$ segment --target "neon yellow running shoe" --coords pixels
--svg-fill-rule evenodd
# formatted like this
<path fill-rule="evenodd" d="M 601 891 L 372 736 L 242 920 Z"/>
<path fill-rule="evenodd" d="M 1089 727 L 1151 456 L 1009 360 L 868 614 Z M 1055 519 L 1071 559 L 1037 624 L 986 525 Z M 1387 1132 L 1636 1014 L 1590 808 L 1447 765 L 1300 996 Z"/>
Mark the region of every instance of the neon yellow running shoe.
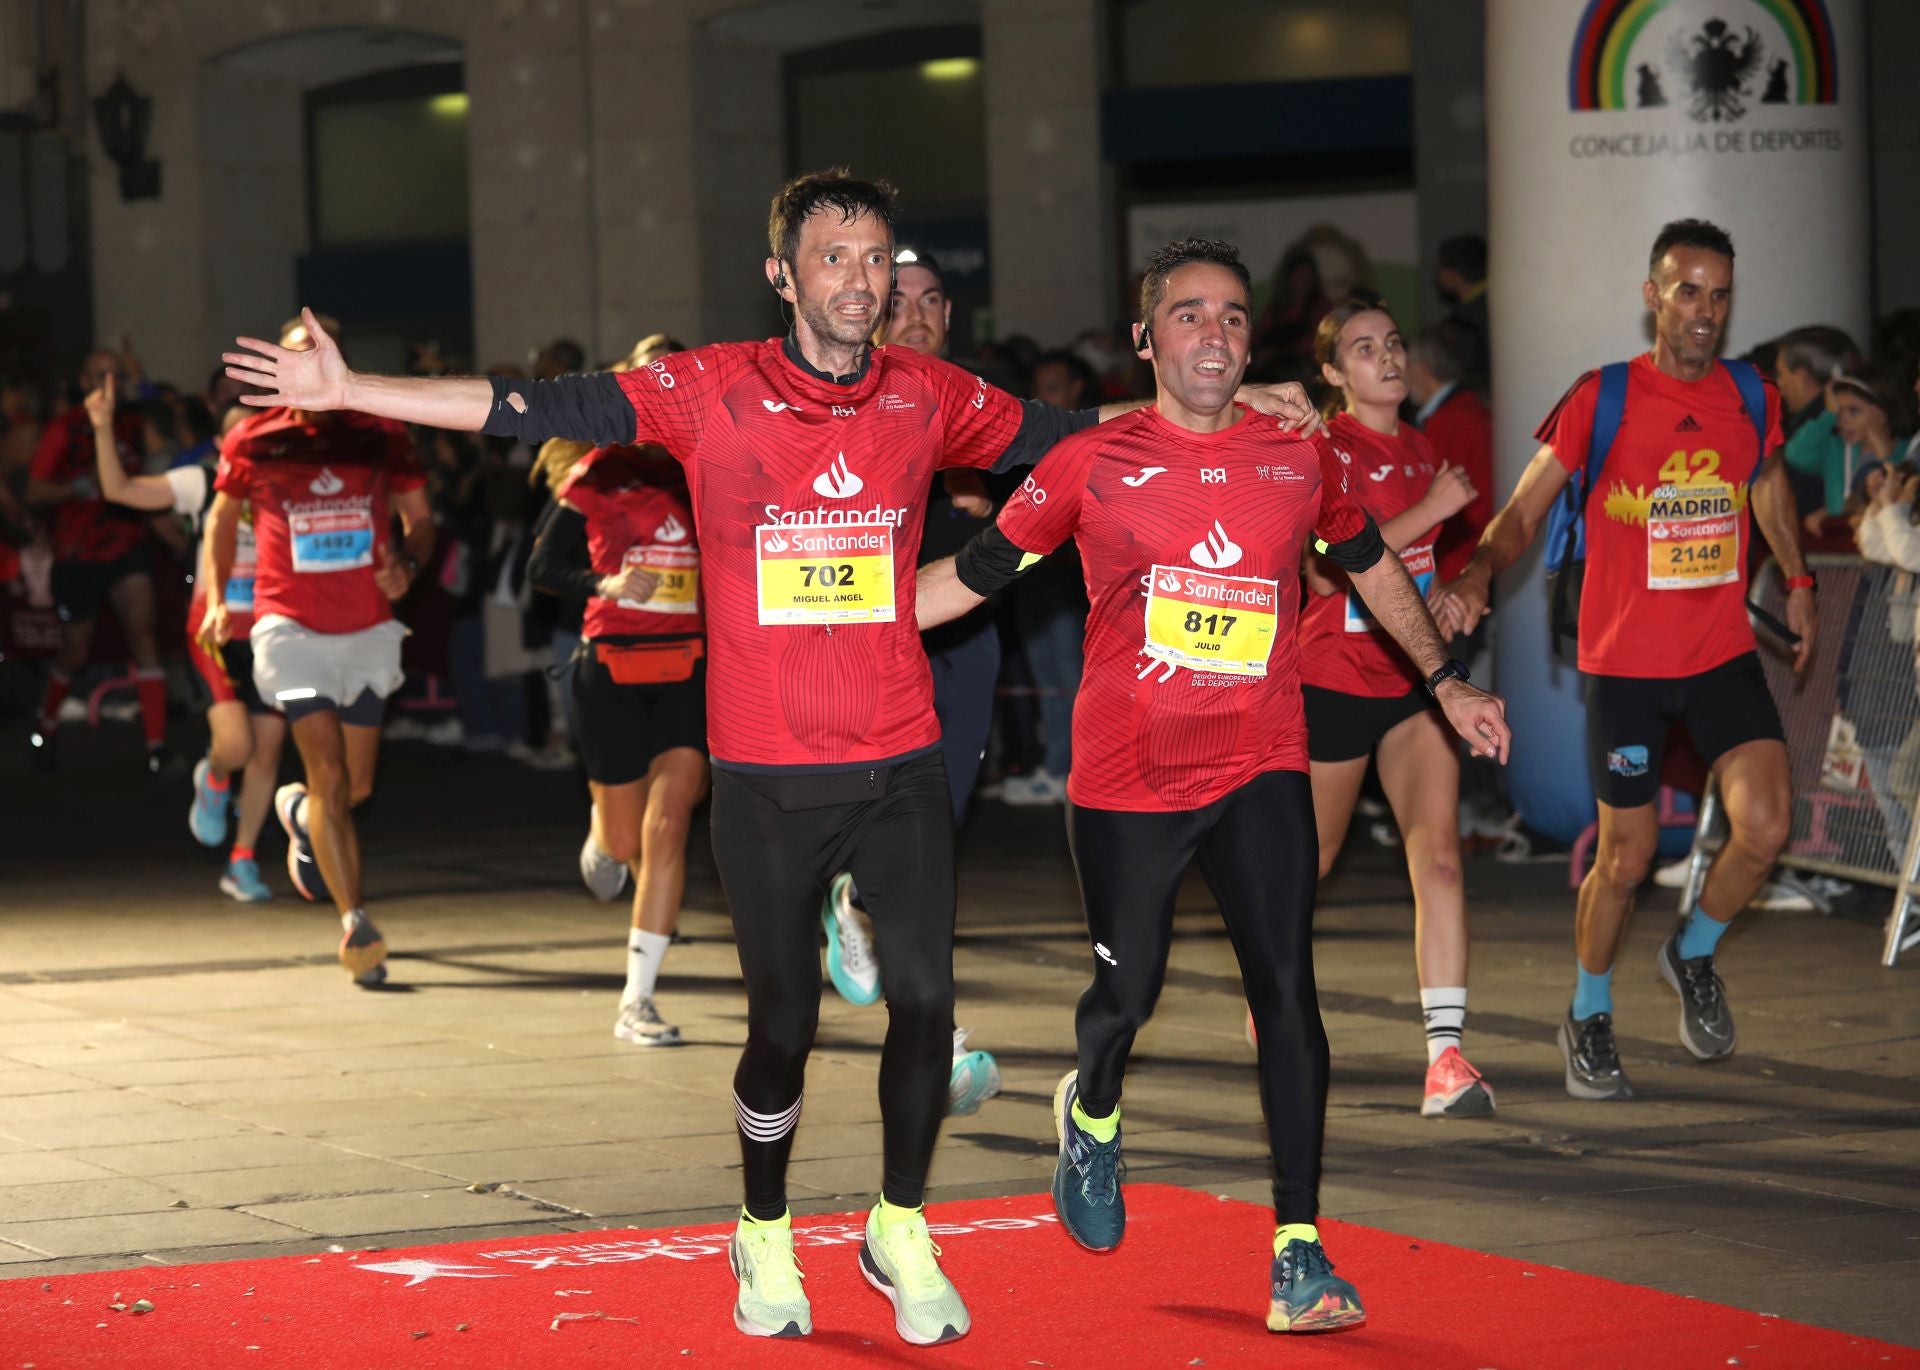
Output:
<path fill-rule="evenodd" d="M 763 1337 L 800 1337 L 812 1332 L 810 1306 L 802 1287 L 803 1275 L 794 1254 L 790 1212 L 776 1222 L 758 1222 L 743 1214 L 729 1248 L 730 1264 L 740 1286 L 734 1310 L 735 1326 L 745 1335 Z"/>
<path fill-rule="evenodd" d="M 882 1203 L 870 1212 L 860 1256 L 861 1269 L 870 1284 L 894 1304 L 896 1331 L 905 1341 L 917 1345 L 931 1345 L 957 1340 L 970 1330 L 970 1314 L 956 1289 L 937 1264 L 940 1248 L 931 1241 L 922 1210 L 896 1209 Z"/>

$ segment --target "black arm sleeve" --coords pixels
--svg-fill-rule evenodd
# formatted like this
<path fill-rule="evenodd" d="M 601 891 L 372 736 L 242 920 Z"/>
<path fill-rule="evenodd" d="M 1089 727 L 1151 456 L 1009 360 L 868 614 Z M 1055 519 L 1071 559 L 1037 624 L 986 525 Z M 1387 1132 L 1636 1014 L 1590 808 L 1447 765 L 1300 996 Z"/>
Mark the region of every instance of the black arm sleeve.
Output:
<path fill-rule="evenodd" d="M 1387 548 L 1374 520 L 1369 513 L 1361 530 L 1348 539 L 1332 544 L 1316 539 L 1315 550 L 1326 556 L 1338 566 L 1350 574 L 1364 572 L 1370 569 L 1386 554 Z"/>
<path fill-rule="evenodd" d="M 489 378 L 493 393 L 492 411 L 480 431 L 487 434 L 515 438 L 533 445 L 555 436 L 602 446 L 634 443 L 637 420 L 631 403 L 613 374 L 602 372 L 531 381 L 494 376 Z"/>
<path fill-rule="evenodd" d="M 1028 552 L 1014 544 L 1002 533 L 996 524 L 989 526 L 973 537 L 955 556 L 956 577 L 972 592 L 983 597 L 992 596 L 1026 570 L 1043 559 L 1040 555 Z"/>
<path fill-rule="evenodd" d="M 531 584 L 537 589 L 565 600 L 585 602 L 597 594 L 599 578 L 591 568 L 587 547 L 585 515 L 555 501 L 543 513 L 534 530 L 535 543 L 527 568 Z"/>
<path fill-rule="evenodd" d="M 1099 409 L 1065 410 L 1037 400 L 1023 401 L 1023 412 L 1021 425 L 1008 449 L 991 466 L 992 472 L 1001 473 L 1017 467 L 1034 465 L 1056 443 L 1070 434 L 1099 422 Z"/>

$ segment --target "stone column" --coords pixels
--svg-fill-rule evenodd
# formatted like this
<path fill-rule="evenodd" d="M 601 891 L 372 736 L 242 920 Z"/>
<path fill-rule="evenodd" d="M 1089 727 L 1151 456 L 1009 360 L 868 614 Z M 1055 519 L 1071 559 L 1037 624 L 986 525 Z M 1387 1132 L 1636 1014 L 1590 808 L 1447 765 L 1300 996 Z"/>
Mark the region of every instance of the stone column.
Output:
<path fill-rule="evenodd" d="M 1644 351 L 1650 335 L 1640 293 L 1651 243 L 1663 222 L 1684 217 L 1709 218 L 1730 232 L 1737 250 L 1736 298 L 1725 347 L 1730 356 L 1797 325 L 1826 321 L 1861 336 L 1869 319 L 1864 36 L 1861 0 L 1489 0 L 1487 11 L 1491 291 L 1498 490 L 1508 493 L 1537 447 L 1530 435 L 1562 392 L 1585 370 Z M 1515 731 L 1509 790 L 1531 825 L 1564 840 L 1577 834 L 1593 814 L 1576 673 L 1549 656 L 1542 556 L 1536 551 L 1502 583 L 1498 677 Z"/>
<path fill-rule="evenodd" d="M 1029 334 L 1044 346 L 1064 343 L 1082 328 L 1109 322 L 1120 284 L 1115 275 L 1111 181 L 1101 155 L 1100 100 L 1106 43 L 1099 0 L 982 0 L 989 219 L 995 332 Z"/>

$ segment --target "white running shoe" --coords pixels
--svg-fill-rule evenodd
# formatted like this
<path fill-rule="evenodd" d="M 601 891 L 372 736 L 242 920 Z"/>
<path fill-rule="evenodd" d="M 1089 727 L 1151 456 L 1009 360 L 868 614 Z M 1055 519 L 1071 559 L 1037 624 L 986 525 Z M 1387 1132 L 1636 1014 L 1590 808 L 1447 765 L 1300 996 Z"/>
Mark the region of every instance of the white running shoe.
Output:
<path fill-rule="evenodd" d="M 682 1045 L 681 1030 L 663 1020 L 651 996 L 623 1002 L 613 1032 L 617 1039 L 644 1047 Z"/>
<path fill-rule="evenodd" d="M 1653 883 L 1660 888 L 1675 889 L 1683 889 L 1687 884 L 1691 860 L 1689 856 L 1659 867 L 1652 876 Z"/>
<path fill-rule="evenodd" d="M 610 902 L 620 896 L 627 887 L 631 874 L 628 864 L 618 861 L 603 850 L 595 840 L 591 825 L 580 852 L 579 867 L 583 882 L 590 893 L 600 902 Z"/>
<path fill-rule="evenodd" d="M 822 908 L 822 920 L 828 943 L 827 967 L 831 983 L 846 1001 L 856 1006 L 867 1006 L 877 1001 L 881 993 L 881 971 L 874 948 L 871 930 L 864 915 L 852 902 L 853 879 L 848 872 L 840 872 L 832 881 Z"/>
<path fill-rule="evenodd" d="M 1001 802 L 1013 807 L 1056 807 L 1066 804 L 1066 782 L 1064 777 L 1054 776 L 1044 768 L 1040 768 L 1027 775 L 1010 777 L 1004 782 L 1000 797 Z"/>

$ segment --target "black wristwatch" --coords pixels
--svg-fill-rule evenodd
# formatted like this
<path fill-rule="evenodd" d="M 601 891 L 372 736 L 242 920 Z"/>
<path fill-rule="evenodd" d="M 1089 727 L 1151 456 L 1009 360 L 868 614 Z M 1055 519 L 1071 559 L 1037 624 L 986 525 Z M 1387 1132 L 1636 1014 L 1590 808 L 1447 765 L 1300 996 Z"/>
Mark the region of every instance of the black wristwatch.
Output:
<path fill-rule="evenodd" d="M 1450 659 L 1426 678 L 1425 687 L 1429 694 L 1437 698 L 1437 686 L 1449 679 L 1456 679 L 1462 682 L 1470 682 L 1470 674 L 1466 665 L 1456 659 Z"/>

